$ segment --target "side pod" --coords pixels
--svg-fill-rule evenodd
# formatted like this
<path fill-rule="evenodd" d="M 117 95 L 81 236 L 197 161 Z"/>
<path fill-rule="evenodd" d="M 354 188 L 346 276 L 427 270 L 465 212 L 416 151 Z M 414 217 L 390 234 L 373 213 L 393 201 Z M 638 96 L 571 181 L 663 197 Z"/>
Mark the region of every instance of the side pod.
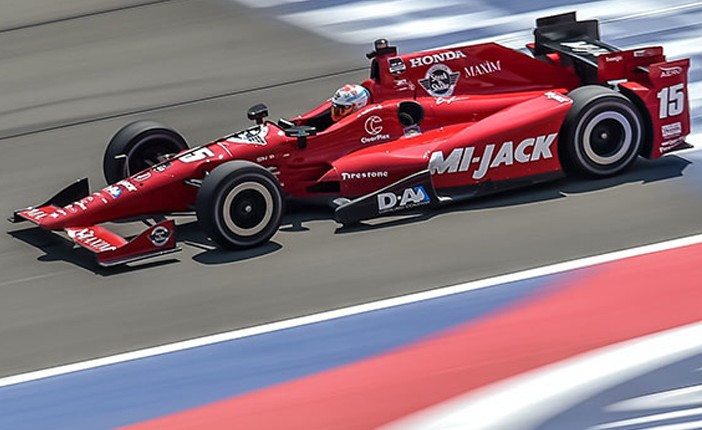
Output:
<path fill-rule="evenodd" d="M 431 176 L 428 170 L 423 170 L 375 192 L 363 196 L 343 203 L 335 209 L 334 217 L 337 222 L 344 224 L 352 224 L 359 221 L 375 218 L 382 216 L 412 213 L 426 206 L 439 204 L 444 201 L 437 196 L 431 181 Z"/>

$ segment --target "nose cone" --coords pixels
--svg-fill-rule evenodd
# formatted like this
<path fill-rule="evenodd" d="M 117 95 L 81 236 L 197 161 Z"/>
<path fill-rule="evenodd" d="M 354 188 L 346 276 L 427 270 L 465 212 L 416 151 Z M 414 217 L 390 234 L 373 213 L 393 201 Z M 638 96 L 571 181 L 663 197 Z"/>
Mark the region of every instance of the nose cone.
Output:
<path fill-rule="evenodd" d="M 41 227 L 52 230 L 61 230 L 67 227 L 84 226 L 90 226 L 104 221 L 104 213 L 113 208 L 117 199 L 124 191 L 120 186 L 112 185 L 61 208 L 45 208 L 46 211 L 52 210 L 53 212 L 42 218 L 39 224 Z"/>

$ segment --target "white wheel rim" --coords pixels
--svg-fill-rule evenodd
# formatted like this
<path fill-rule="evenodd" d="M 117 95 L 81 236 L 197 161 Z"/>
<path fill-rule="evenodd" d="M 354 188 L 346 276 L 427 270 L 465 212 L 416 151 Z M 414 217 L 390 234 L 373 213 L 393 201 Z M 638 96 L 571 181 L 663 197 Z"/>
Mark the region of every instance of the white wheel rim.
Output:
<path fill-rule="evenodd" d="M 264 230 L 267 225 L 273 216 L 273 199 L 269 190 L 263 185 L 257 182 L 244 182 L 236 186 L 230 190 L 225 199 L 222 208 L 223 219 L 228 229 L 233 233 L 242 237 L 255 235 Z M 258 192 L 264 198 L 266 206 L 264 215 L 259 223 L 250 228 L 242 228 L 236 224 L 231 215 L 230 207 L 235 197 L 241 192 L 247 190 L 252 190 Z"/>
<path fill-rule="evenodd" d="M 607 111 L 599 114 L 590 120 L 585 128 L 583 135 L 583 148 L 588 159 L 597 164 L 607 166 L 618 162 L 625 157 L 633 142 L 633 131 L 627 117 L 618 112 L 611 111 Z M 621 125 L 624 132 L 623 142 L 621 148 L 615 153 L 609 156 L 602 156 L 596 153 L 592 145 L 591 138 L 594 127 L 602 121 L 608 119 L 616 121 Z"/>

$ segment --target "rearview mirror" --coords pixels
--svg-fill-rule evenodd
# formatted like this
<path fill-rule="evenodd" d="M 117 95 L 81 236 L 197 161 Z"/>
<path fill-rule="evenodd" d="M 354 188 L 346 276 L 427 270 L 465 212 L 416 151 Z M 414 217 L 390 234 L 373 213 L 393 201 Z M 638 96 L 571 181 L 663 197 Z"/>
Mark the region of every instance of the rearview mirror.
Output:
<path fill-rule="evenodd" d="M 268 107 L 264 104 L 256 104 L 248 109 L 247 116 L 249 120 L 255 120 L 257 125 L 259 125 L 263 123 L 264 118 L 268 116 Z"/>
<path fill-rule="evenodd" d="M 316 128 L 311 126 L 302 125 L 288 128 L 285 131 L 285 135 L 289 137 L 294 137 L 298 139 L 298 148 L 302 149 L 306 148 L 307 144 L 307 136 L 313 136 L 317 134 Z"/>

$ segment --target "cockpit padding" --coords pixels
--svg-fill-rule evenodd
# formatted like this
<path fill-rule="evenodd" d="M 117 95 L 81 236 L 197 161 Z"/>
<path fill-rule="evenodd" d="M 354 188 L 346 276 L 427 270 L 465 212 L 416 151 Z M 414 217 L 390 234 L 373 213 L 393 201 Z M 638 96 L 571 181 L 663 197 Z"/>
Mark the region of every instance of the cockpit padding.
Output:
<path fill-rule="evenodd" d="M 331 117 L 331 108 L 327 108 L 321 113 L 311 118 L 304 122 L 304 125 L 315 127 L 318 132 L 320 132 L 330 127 L 334 122 Z"/>

